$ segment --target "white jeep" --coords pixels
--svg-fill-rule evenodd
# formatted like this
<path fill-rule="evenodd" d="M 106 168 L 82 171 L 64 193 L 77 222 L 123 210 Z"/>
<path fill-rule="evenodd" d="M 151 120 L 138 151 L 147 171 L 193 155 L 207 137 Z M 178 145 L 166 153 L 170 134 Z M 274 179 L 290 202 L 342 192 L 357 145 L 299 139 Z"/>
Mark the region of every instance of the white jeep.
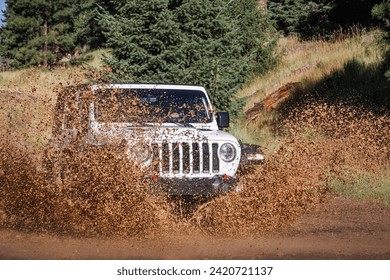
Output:
<path fill-rule="evenodd" d="M 81 152 L 91 147 L 103 148 L 117 146 L 124 147 L 123 152 L 129 159 L 138 163 L 145 171 L 145 176 L 150 178 L 152 187 L 159 185 L 170 194 L 181 195 L 214 194 L 236 189 L 235 176 L 241 160 L 248 162 L 248 157 L 242 157 L 241 145 L 235 137 L 221 129 L 229 127 L 229 114 L 225 112 L 214 112 L 208 95 L 204 87 L 188 85 L 120 83 L 115 84 L 85 85 L 67 88 L 59 94 L 55 112 L 53 134 L 48 150 L 47 157 L 51 163 L 51 172 L 58 183 L 66 178 L 66 160 L 63 151 L 77 141 L 77 150 Z M 251 152 L 250 157 L 254 157 L 255 161 L 264 160 L 261 153 Z"/>

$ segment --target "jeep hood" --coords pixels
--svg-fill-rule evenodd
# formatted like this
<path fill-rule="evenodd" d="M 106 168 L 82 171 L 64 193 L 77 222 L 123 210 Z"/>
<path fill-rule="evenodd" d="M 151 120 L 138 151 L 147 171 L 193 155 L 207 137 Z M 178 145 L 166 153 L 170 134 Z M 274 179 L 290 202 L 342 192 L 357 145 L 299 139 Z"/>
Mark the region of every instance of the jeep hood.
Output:
<path fill-rule="evenodd" d="M 176 125 L 168 126 L 143 126 L 137 127 L 124 124 L 119 124 L 111 123 L 113 124 L 95 123 L 92 127 L 92 131 L 94 138 L 100 142 L 111 143 L 116 143 L 123 140 L 135 142 L 142 141 L 147 143 L 171 141 L 196 142 L 219 141 L 238 142 L 236 138 L 228 133 L 217 130 L 200 130 L 194 127 L 188 126 L 180 126 Z"/>

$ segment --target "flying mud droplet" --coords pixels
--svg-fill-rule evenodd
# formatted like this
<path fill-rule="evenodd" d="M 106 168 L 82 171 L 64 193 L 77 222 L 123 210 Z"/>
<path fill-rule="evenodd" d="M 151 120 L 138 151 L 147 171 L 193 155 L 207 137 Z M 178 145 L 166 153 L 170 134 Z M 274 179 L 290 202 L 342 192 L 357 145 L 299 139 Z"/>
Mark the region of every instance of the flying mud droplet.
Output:
<path fill-rule="evenodd" d="M 309 104 L 295 109 L 282 121 L 288 139 L 277 152 L 268 158 L 265 164 L 239 178 L 244 191 L 202 200 L 198 205 L 188 200 L 183 207 L 164 196 L 153 195 L 148 190 L 151 180 L 144 178 L 144 171 L 126 157 L 116 157 L 114 152 L 106 150 L 86 154 L 82 157 L 72 157 L 72 163 L 66 180 L 60 184 L 41 168 L 44 145 L 37 145 L 36 139 L 46 139 L 52 119 L 48 107 L 38 101 L 30 99 L 22 101 L 12 100 L 18 105 L 17 109 L 2 104 L 2 118 L 6 120 L 1 127 L 0 160 L 0 226 L 25 231 L 47 232 L 83 236 L 145 237 L 163 234 L 168 236 L 175 232 L 229 237 L 252 236 L 266 234 L 286 228 L 308 210 L 324 202 L 330 197 L 331 191 L 327 183 L 330 176 L 337 176 L 342 166 L 354 166 L 374 171 L 390 165 L 389 113 L 373 113 L 347 104 L 330 105 L 325 102 Z M 39 115 L 30 113 L 39 111 Z M 181 210 L 188 213 L 181 214 Z"/>

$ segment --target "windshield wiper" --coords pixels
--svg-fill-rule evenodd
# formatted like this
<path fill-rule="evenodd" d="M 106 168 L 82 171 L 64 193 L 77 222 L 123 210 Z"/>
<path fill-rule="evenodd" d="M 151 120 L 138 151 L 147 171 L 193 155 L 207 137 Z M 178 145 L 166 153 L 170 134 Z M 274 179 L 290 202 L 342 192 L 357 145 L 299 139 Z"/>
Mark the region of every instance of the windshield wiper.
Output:
<path fill-rule="evenodd" d="M 173 122 L 169 122 L 171 123 L 181 127 L 184 127 L 195 128 L 195 126 L 189 123 L 185 123 Z"/>

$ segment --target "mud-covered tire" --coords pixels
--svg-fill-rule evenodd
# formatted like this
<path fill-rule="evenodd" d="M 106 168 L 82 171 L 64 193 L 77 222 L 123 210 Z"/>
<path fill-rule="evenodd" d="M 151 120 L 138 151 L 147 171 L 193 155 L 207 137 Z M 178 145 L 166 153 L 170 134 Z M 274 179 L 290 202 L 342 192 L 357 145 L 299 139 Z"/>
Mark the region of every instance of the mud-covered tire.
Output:
<path fill-rule="evenodd" d="M 52 170 L 53 183 L 60 187 L 63 187 L 65 184 L 67 177 L 68 174 L 66 172 L 66 163 L 64 158 L 63 157 L 62 153 L 53 161 Z"/>
<path fill-rule="evenodd" d="M 43 166 L 44 174 L 46 178 L 49 182 L 55 186 L 62 188 L 68 183 L 71 178 L 70 160 L 72 157 L 71 152 L 66 150 L 59 150 L 48 148 L 45 152 L 45 154 L 43 162 Z"/>

